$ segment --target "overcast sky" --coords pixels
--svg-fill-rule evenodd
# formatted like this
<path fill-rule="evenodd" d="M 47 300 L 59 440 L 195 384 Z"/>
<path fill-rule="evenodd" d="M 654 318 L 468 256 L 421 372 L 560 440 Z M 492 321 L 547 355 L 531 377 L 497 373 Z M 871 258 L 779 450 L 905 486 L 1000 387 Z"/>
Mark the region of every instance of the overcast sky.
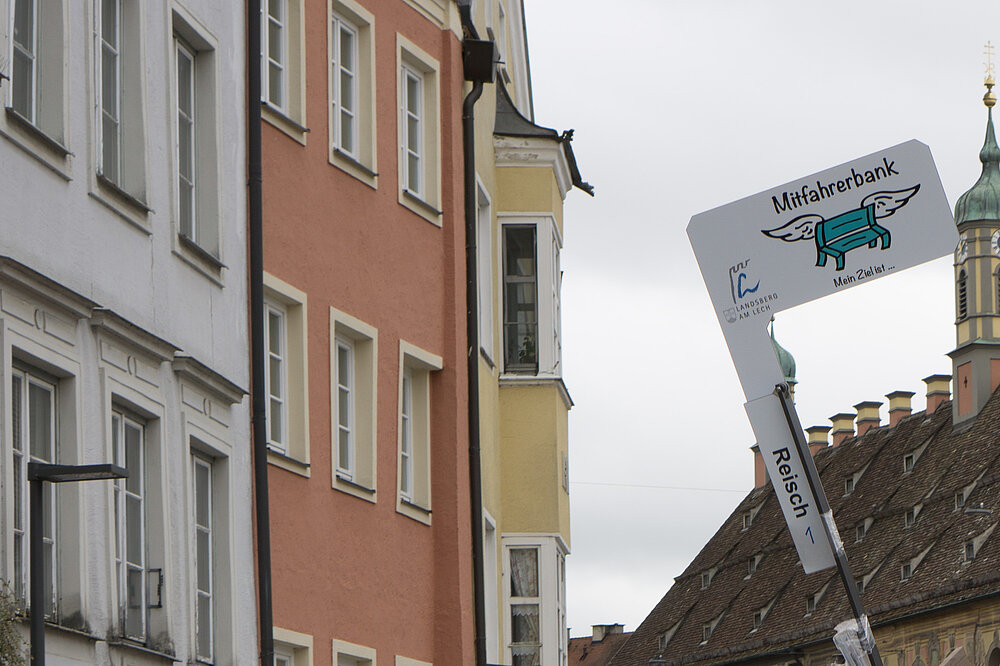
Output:
<path fill-rule="evenodd" d="M 684 230 L 692 215 L 913 138 L 929 144 L 951 205 L 978 179 L 986 118 L 982 99 L 986 40 L 1000 41 L 1000 2 L 981 0 L 959 2 L 783 2 L 635 0 L 620 3 L 592 0 L 524 0 L 537 123 L 559 129 L 576 128 L 574 147 L 583 177 L 596 187 L 596 199 L 574 190 L 566 200 L 563 311 L 565 378 L 576 405 L 570 415 L 572 550 L 568 563 L 568 618 L 574 636 L 589 634 L 591 624 L 619 622 L 634 630 L 753 484 L 752 435 L 743 407 L 744 398 Z M 778 315 L 775 334 L 798 362 L 797 410 L 803 425 L 828 424 L 830 416 L 895 390 L 915 391 L 914 409 L 924 409 L 924 376 L 952 371 L 947 354 L 955 345 L 952 260 L 950 256 Z"/>

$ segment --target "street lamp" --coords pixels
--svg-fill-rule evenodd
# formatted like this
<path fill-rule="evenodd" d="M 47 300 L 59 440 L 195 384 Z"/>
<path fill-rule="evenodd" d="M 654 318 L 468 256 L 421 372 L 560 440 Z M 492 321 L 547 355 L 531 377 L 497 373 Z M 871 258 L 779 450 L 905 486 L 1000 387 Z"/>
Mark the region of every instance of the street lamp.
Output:
<path fill-rule="evenodd" d="M 29 548 L 30 570 L 30 618 L 31 666 L 45 666 L 44 603 L 43 528 L 44 503 L 43 482 L 57 483 L 128 478 L 128 472 L 124 467 L 111 464 L 69 465 L 29 462 L 27 475 L 30 486 L 30 543 Z"/>

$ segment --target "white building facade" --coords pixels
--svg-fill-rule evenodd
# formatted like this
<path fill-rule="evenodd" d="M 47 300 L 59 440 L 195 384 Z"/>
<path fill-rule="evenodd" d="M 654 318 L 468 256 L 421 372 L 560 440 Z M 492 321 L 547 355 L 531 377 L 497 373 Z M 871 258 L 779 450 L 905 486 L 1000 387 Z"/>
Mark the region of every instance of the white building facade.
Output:
<path fill-rule="evenodd" d="M 0 575 L 28 615 L 28 518 L 26 469 L 29 461 L 83 464 L 114 462 L 129 469 L 129 480 L 49 485 L 44 529 L 47 651 L 49 664 L 249 664 L 257 661 L 252 511 L 246 260 L 245 20 L 243 4 L 216 0 L 0 0 L 0 74 L 0 262 Z"/>

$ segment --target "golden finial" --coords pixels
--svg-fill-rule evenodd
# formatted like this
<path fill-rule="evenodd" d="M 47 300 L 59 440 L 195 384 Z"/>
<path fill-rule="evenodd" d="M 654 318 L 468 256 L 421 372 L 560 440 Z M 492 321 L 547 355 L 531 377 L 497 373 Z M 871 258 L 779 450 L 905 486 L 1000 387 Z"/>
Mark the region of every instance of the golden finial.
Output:
<path fill-rule="evenodd" d="M 984 103 L 988 108 L 992 108 L 996 103 L 996 97 L 991 90 L 995 83 L 994 76 L 994 66 L 992 59 L 994 52 L 994 47 L 989 40 L 985 47 L 984 54 L 987 58 L 985 65 L 985 79 L 984 84 L 988 90 L 983 99 Z"/>

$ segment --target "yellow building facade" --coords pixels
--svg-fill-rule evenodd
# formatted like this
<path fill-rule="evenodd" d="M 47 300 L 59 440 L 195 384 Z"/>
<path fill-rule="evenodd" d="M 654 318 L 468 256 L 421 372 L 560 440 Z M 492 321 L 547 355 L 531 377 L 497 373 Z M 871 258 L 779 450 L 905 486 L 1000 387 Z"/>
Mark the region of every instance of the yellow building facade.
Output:
<path fill-rule="evenodd" d="M 580 180 L 568 136 L 534 123 L 522 2 L 518 0 L 490 0 L 473 3 L 472 17 L 479 38 L 496 43 L 496 80 L 486 86 L 475 108 L 476 241 L 479 343 L 478 347 L 479 431 L 482 483 L 486 657 L 489 664 L 561 666 L 566 664 L 567 645 L 564 561 L 570 550 L 568 413 L 573 403 L 563 381 L 560 302 L 561 280 L 560 256 L 564 242 L 563 201 L 573 186 L 589 191 L 590 187 Z"/>

